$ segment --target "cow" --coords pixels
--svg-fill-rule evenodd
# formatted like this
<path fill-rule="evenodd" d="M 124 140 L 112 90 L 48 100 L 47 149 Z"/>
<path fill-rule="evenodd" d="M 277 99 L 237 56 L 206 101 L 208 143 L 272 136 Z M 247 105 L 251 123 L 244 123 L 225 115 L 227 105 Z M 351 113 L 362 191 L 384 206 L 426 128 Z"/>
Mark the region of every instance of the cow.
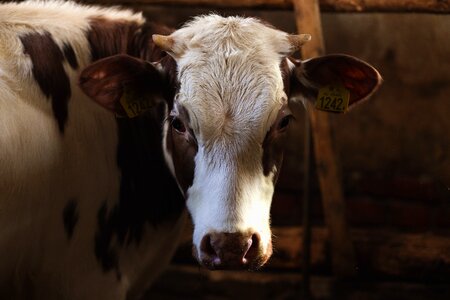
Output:
<path fill-rule="evenodd" d="M 254 18 L 224 17 L 213 14 L 196 17 L 177 30 L 151 23 L 138 13 L 125 9 L 88 6 L 62 1 L 27 1 L 0 4 L 0 299 L 138 299 L 170 259 L 189 213 L 194 224 L 193 254 L 200 264 L 210 269 L 258 269 L 271 257 L 270 207 L 275 185 L 281 166 L 286 135 L 292 116 L 290 108 L 305 101 L 312 101 L 322 87 L 339 84 L 349 92 L 349 108 L 370 96 L 380 84 L 381 78 L 373 66 L 348 55 L 331 55 L 301 61 L 289 56 L 311 38 L 308 34 L 290 35 Z"/>

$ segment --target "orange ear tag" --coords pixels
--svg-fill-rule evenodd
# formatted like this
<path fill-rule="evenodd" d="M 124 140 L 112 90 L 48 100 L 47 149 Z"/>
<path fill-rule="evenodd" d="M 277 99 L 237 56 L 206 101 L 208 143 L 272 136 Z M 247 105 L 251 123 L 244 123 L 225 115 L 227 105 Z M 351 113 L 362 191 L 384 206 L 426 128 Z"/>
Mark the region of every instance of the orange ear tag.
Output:
<path fill-rule="evenodd" d="M 348 108 L 350 93 L 347 89 L 340 85 L 328 85 L 319 89 L 319 91 L 315 107 L 320 110 L 341 113 L 345 113 Z"/>
<path fill-rule="evenodd" d="M 148 98 L 133 91 L 135 90 L 125 87 L 121 98 L 120 99 L 120 103 L 125 111 L 129 118 L 133 118 L 143 113 L 148 110 L 153 106 L 153 101 L 149 96 Z"/>

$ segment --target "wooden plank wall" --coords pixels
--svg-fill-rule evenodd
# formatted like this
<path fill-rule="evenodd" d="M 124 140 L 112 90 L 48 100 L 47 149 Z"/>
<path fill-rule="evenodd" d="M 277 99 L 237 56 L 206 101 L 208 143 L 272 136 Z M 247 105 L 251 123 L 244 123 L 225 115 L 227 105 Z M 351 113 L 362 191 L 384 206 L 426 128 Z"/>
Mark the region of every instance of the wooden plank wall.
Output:
<path fill-rule="evenodd" d="M 328 12 L 415 12 L 438 13 L 450 13 L 450 4 L 448 1 L 436 0 L 319 0 L 321 11 Z M 284 9 L 293 10 L 293 0 L 86 0 L 82 2 L 93 3 L 108 3 L 134 5 L 154 5 L 177 6 L 202 7 L 231 8 L 247 8 L 270 9 Z"/>

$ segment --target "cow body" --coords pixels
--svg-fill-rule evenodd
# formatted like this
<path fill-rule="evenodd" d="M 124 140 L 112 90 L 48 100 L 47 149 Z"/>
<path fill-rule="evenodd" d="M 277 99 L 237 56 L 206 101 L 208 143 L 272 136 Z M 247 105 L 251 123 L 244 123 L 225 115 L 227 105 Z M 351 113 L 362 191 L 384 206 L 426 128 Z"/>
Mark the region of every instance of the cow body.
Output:
<path fill-rule="evenodd" d="M 20 4 L 3 4 L 0 9 L 0 223 L 0 298 L 47 299 L 123 299 L 127 292 L 139 294 L 140 286 L 146 287 L 171 256 L 184 219 L 182 195 L 165 165 L 162 152 L 160 125 L 164 116 L 160 113 L 149 121 L 137 120 L 116 120 L 115 116 L 89 99 L 78 88 L 78 73 L 95 58 L 116 53 L 101 53 L 102 44 L 113 34 L 119 34 L 101 26 L 116 22 L 140 26 L 144 21 L 141 15 L 123 11 L 81 7 L 75 4 L 58 2 L 44 4 L 31 2 Z M 96 29 L 96 42 L 88 36 Z"/>
<path fill-rule="evenodd" d="M 345 55 L 326 56 L 303 62 L 288 57 L 309 39 L 309 35 L 289 35 L 252 18 L 224 17 L 213 15 L 197 17 L 177 31 L 149 23 L 140 15 L 124 10 L 82 6 L 69 2 L 30 2 L 15 4 L 1 4 L 0 12 L 0 298 L 32 299 L 137 299 L 173 254 L 188 209 L 194 223 L 193 252 L 200 264 L 211 269 L 258 269 L 268 260 L 272 252 L 270 224 L 270 206 L 276 180 L 280 171 L 287 128 L 292 117 L 289 107 L 312 99 L 323 86 L 338 85 L 348 91 L 350 106 L 366 98 L 379 86 L 381 78 L 374 68 L 359 60 Z"/>

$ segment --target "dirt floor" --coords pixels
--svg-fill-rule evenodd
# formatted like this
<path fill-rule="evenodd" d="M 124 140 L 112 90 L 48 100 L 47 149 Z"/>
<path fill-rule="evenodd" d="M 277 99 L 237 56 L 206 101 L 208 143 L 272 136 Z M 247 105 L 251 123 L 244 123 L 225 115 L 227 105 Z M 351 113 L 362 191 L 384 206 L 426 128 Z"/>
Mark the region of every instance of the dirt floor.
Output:
<path fill-rule="evenodd" d="M 270 271 L 255 272 L 219 271 L 211 272 L 196 266 L 178 265 L 171 265 L 146 295 L 143 299 L 164 299 L 171 300 L 179 299 L 232 300 L 249 299 L 274 300 L 303 299 L 302 294 L 302 277 L 300 273 L 294 272 L 290 273 Z M 444 300 L 450 299 L 450 284 L 442 283 L 438 284 L 432 283 L 411 282 L 376 280 L 377 279 L 360 281 L 356 280 L 341 281 L 325 276 L 312 276 L 311 281 L 311 299 L 387 300 L 417 300 L 421 299 Z"/>

